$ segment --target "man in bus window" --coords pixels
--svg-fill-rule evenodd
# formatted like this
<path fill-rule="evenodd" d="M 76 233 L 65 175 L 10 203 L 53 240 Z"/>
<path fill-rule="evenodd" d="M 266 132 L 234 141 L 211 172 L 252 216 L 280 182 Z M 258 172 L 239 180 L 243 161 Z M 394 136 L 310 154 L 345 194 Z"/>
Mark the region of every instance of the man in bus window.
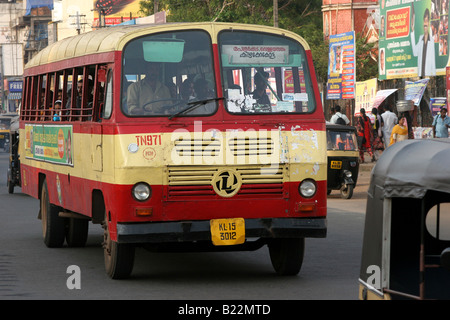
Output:
<path fill-rule="evenodd" d="M 265 105 L 269 105 L 271 104 L 268 96 L 266 93 L 267 83 L 267 79 L 269 78 L 269 74 L 266 72 L 257 72 L 254 77 L 255 86 L 256 88 L 255 89 L 252 93 L 253 97 L 257 102 L 258 104 Z"/>
<path fill-rule="evenodd" d="M 129 113 L 134 115 L 139 114 L 151 113 L 152 114 L 164 114 L 164 105 L 170 105 L 171 101 L 168 101 L 171 97 L 169 89 L 159 81 L 159 65 L 155 63 L 147 63 L 145 78 L 130 85 L 127 92 L 127 104 Z"/>
<path fill-rule="evenodd" d="M 83 82 L 84 81 L 80 80 L 77 82 L 76 95 L 75 101 L 76 101 L 73 113 L 75 115 L 79 115 L 80 113 L 81 104 L 82 100 L 82 92 Z M 70 114 L 71 102 L 72 98 L 71 97 L 71 89 L 68 95 L 68 100 L 66 104 L 67 114 L 68 115 Z"/>

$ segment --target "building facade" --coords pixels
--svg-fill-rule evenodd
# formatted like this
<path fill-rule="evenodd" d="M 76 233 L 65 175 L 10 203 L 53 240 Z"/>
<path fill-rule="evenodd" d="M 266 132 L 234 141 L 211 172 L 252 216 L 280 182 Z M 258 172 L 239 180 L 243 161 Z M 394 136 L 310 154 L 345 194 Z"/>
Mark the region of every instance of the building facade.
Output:
<path fill-rule="evenodd" d="M 367 32 L 371 25 L 377 29 L 376 11 L 378 13 L 378 0 L 322 0 L 323 27 L 324 35 L 327 39 L 329 36 L 351 31 L 355 30 L 355 33 Z"/>
<path fill-rule="evenodd" d="M 143 13 L 139 12 L 139 0 L 119 1 L 115 6 L 112 1 L 98 0 L 0 0 L 0 52 L 1 56 L 0 81 L 0 113 L 17 111 L 20 105 L 21 98 L 20 83 L 22 79 L 24 65 L 37 53 L 51 43 L 82 33 L 88 32 L 96 28 L 118 24 L 141 17 Z"/>

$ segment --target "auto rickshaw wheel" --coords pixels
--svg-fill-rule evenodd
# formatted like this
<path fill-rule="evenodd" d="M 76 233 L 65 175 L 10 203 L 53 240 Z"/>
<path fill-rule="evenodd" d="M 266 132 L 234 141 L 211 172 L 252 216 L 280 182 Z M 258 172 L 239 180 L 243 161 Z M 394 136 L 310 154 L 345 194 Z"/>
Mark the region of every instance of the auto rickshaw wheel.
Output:
<path fill-rule="evenodd" d="M 349 199 L 351 198 L 353 194 L 354 186 L 352 185 L 343 185 L 340 190 L 341 196 L 344 199 Z"/>
<path fill-rule="evenodd" d="M 297 275 L 299 272 L 302 266 L 305 248 L 305 238 L 276 238 L 274 239 L 270 239 L 268 243 L 269 252 L 272 265 L 275 271 L 280 275 Z"/>

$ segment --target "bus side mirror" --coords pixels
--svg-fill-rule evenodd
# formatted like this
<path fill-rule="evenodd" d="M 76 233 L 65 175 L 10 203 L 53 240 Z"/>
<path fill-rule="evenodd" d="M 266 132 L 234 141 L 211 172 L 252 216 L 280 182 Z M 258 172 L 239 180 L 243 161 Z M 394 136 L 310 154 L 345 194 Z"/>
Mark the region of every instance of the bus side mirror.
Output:
<path fill-rule="evenodd" d="M 441 254 L 441 267 L 446 268 L 444 269 L 450 270 L 450 247 L 445 249 L 444 249 Z"/>

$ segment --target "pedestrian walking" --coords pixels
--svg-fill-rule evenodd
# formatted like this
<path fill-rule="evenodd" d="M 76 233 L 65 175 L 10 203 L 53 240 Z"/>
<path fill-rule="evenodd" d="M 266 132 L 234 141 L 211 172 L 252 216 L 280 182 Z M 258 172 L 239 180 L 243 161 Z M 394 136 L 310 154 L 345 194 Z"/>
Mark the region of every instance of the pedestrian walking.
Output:
<path fill-rule="evenodd" d="M 350 122 L 346 115 L 341 113 L 341 107 L 338 105 L 334 106 L 335 114 L 331 117 L 330 122 L 335 124 L 348 125 Z"/>
<path fill-rule="evenodd" d="M 390 138 L 392 131 L 394 127 L 398 122 L 398 118 L 396 114 L 392 112 L 392 110 L 391 106 L 387 105 L 385 108 L 385 112 L 381 115 L 383 122 L 382 133 L 383 131 L 384 143 L 386 149 L 389 146 L 390 142 Z"/>
<path fill-rule="evenodd" d="M 372 162 L 375 161 L 372 150 L 373 132 L 370 120 L 365 113 L 365 109 L 361 107 L 360 111 L 360 115 L 357 120 L 356 125 L 358 136 L 361 141 L 360 146 L 360 163 L 364 163 L 364 153 L 367 151 L 372 158 Z"/>
<path fill-rule="evenodd" d="M 449 136 L 448 129 L 450 126 L 450 119 L 447 115 L 447 110 L 445 107 L 441 108 L 440 113 L 435 116 L 433 120 L 432 126 L 433 130 L 433 136 L 436 138 L 448 138 Z"/>

